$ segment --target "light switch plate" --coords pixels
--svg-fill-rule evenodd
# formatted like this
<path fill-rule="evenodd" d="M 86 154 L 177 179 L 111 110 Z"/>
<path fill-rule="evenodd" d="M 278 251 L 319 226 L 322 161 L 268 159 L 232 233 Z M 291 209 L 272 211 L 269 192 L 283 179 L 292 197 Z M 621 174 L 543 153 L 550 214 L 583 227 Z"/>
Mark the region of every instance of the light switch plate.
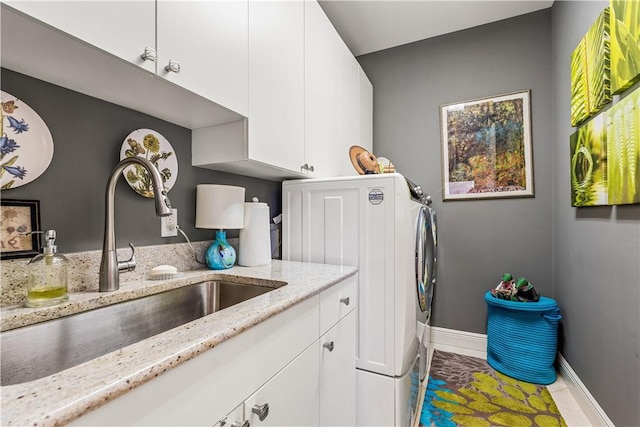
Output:
<path fill-rule="evenodd" d="M 172 209 L 172 214 L 169 216 L 161 217 L 161 237 L 172 237 L 178 235 L 177 224 L 177 209 Z"/>

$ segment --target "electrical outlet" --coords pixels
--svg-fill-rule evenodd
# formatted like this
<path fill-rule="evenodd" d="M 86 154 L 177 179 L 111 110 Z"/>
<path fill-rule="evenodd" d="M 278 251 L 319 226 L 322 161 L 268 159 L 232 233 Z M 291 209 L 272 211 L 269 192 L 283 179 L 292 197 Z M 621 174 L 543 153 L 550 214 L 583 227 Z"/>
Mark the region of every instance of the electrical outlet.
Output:
<path fill-rule="evenodd" d="M 177 222 L 177 209 L 172 209 L 172 214 L 168 216 L 161 217 L 161 237 L 170 237 L 178 235 Z"/>

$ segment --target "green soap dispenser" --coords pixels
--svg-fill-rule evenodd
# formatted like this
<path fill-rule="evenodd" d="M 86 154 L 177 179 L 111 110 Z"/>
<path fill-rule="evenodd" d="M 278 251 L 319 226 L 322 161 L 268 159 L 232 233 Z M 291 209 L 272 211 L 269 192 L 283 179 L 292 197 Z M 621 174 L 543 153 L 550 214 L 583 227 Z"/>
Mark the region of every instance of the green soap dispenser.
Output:
<path fill-rule="evenodd" d="M 42 307 L 57 304 L 68 300 L 68 261 L 65 256 L 56 252 L 57 248 L 55 244 L 56 234 L 55 230 L 48 230 L 44 232 L 44 238 L 46 243 L 43 249 L 43 253 L 36 256 L 27 264 L 28 274 L 27 307 Z"/>

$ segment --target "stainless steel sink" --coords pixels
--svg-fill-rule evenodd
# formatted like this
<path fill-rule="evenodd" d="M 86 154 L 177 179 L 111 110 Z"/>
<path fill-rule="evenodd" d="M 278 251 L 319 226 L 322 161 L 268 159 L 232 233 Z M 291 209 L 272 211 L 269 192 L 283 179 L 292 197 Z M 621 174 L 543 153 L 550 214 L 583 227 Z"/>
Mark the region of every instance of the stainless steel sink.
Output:
<path fill-rule="evenodd" d="M 2 386 L 26 382 L 50 375 L 202 317 L 268 292 L 275 288 L 218 281 L 209 281 L 195 284 L 57 319 L 0 333 L 1 366 L 0 370 Z"/>

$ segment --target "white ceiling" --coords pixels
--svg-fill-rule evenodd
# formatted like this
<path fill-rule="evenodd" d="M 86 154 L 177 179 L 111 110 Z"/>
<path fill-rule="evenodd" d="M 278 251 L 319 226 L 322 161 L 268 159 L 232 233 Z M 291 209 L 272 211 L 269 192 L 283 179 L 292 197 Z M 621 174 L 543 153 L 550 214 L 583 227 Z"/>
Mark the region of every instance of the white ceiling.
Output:
<path fill-rule="evenodd" d="M 373 52 L 440 35 L 449 33 L 551 7 L 553 0 L 470 0 L 463 1 L 455 0 L 319 0 L 321 6 L 347 45 L 355 56 Z"/>

